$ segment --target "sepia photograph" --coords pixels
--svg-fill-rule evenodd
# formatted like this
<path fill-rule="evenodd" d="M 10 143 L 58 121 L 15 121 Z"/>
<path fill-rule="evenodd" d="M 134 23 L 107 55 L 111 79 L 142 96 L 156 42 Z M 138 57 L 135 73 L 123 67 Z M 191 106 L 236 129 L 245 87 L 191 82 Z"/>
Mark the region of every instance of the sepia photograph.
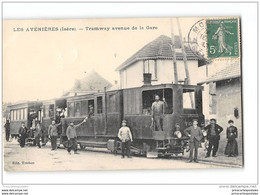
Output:
<path fill-rule="evenodd" d="M 218 169 L 243 168 L 243 132 L 241 51 L 240 16 L 216 17 L 142 18 L 101 19 L 3 20 L 3 106 L 2 104 L 4 170 L 8 172 L 96 170 L 195 169 Z"/>

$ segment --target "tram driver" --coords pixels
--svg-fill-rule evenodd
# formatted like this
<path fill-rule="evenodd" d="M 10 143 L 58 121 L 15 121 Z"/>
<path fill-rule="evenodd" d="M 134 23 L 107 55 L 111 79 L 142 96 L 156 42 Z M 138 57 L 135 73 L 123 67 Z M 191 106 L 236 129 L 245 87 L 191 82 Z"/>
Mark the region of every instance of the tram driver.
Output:
<path fill-rule="evenodd" d="M 168 106 L 166 100 L 165 102 L 165 98 L 163 98 L 163 101 L 161 101 L 159 95 L 155 95 L 155 102 L 153 102 L 151 110 L 152 117 L 152 121 L 154 125 L 155 123 L 155 131 L 163 131 L 163 117 Z"/>

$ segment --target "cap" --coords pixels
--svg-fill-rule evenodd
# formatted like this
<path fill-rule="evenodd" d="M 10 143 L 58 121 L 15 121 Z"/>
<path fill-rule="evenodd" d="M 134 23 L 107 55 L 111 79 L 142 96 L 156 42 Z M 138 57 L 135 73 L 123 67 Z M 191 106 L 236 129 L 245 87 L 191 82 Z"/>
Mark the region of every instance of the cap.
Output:
<path fill-rule="evenodd" d="M 127 121 L 126 120 L 122 120 L 122 123 L 126 123 Z"/>
<path fill-rule="evenodd" d="M 216 119 L 212 118 L 212 119 L 209 120 L 211 121 L 215 121 L 216 123 Z"/>
<path fill-rule="evenodd" d="M 234 123 L 234 121 L 233 120 L 229 120 L 228 123 Z"/>
<path fill-rule="evenodd" d="M 193 119 L 192 122 L 197 121 L 198 123 L 198 119 Z"/>

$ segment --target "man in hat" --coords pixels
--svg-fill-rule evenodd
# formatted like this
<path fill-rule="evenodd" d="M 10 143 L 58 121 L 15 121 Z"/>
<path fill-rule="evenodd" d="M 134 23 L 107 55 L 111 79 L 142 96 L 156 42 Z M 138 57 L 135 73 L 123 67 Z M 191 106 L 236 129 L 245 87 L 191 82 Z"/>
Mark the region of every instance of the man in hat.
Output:
<path fill-rule="evenodd" d="M 9 141 L 10 133 L 10 124 L 9 120 L 7 120 L 5 126 L 4 124 L 6 136 L 6 141 Z"/>
<path fill-rule="evenodd" d="M 163 121 L 163 116 L 165 113 L 165 109 L 168 107 L 166 102 L 164 98 L 163 97 L 163 101 L 160 101 L 160 99 L 159 95 L 155 95 L 155 102 L 153 102 L 151 110 L 152 116 L 152 120 L 155 124 L 155 130 L 160 131 L 164 130 L 163 129 L 162 127 Z"/>
<path fill-rule="evenodd" d="M 25 141 L 27 133 L 27 129 L 28 131 L 27 127 L 26 127 L 24 122 L 23 121 L 19 130 L 20 145 L 22 149 L 25 145 Z"/>
<path fill-rule="evenodd" d="M 74 154 L 80 154 L 77 151 L 77 138 L 76 129 L 84 123 L 86 122 L 86 117 L 82 122 L 77 125 L 74 125 L 73 121 L 72 123 L 71 121 L 66 131 L 66 133 L 68 140 L 69 144 L 68 142 L 68 150 L 67 148 L 68 154 L 72 154 L 70 153 L 72 149 L 74 150 Z"/>
<path fill-rule="evenodd" d="M 50 137 L 51 141 L 51 145 L 52 149 L 50 150 L 57 150 L 57 144 L 58 130 L 58 126 L 62 124 L 61 123 L 57 124 L 56 124 L 55 120 L 53 120 L 51 125 L 50 125 L 48 130 L 48 134 Z"/>
<path fill-rule="evenodd" d="M 121 141 L 122 151 L 122 158 L 126 157 L 125 156 L 125 153 L 130 159 L 130 150 L 131 142 L 133 141 L 131 132 L 129 128 L 129 127 L 126 126 L 126 120 L 123 120 L 122 123 L 122 127 L 119 129 L 118 136 Z"/>
<path fill-rule="evenodd" d="M 189 163 L 192 162 L 193 158 L 193 151 L 195 148 L 194 158 L 194 162 L 198 163 L 197 157 L 198 153 L 198 149 L 200 142 L 203 137 L 202 131 L 200 127 L 198 127 L 198 121 L 197 119 L 193 119 L 193 125 L 189 127 L 184 130 L 184 134 L 185 134 L 189 137 L 190 137 L 189 143 L 190 147 L 190 152 L 189 161 L 188 161 Z"/>
<path fill-rule="evenodd" d="M 206 156 L 205 157 L 205 158 L 210 157 L 211 151 L 213 147 L 213 152 L 212 156 L 215 157 L 218 149 L 220 137 L 220 134 L 223 130 L 223 128 L 217 124 L 216 123 L 216 119 L 210 119 L 210 124 L 205 127 L 204 129 L 206 130 L 207 134 L 207 138 L 209 142 L 209 143 Z"/>

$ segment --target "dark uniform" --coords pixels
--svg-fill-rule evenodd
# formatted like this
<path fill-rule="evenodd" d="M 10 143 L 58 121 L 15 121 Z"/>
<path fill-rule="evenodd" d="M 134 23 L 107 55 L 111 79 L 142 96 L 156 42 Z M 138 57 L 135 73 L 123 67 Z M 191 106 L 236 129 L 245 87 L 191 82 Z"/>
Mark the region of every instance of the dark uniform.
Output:
<path fill-rule="evenodd" d="M 58 131 L 58 127 L 61 123 L 57 124 L 52 125 L 54 124 L 52 124 L 49 126 L 48 133 L 51 139 L 51 144 L 52 150 L 56 150 L 57 148 L 57 143 Z"/>
<path fill-rule="evenodd" d="M 10 133 L 10 123 L 8 119 L 7 121 L 4 127 L 5 127 L 6 139 L 6 141 L 9 141 Z"/>
<path fill-rule="evenodd" d="M 207 154 L 206 157 L 209 157 L 212 149 L 213 147 L 213 152 L 212 156 L 215 157 L 218 149 L 220 137 L 220 134 L 223 130 L 223 128 L 217 124 L 215 123 L 214 124 L 210 124 L 208 125 L 204 128 L 207 132 L 207 138 L 209 141 L 209 145 L 207 150 Z M 213 120 L 215 121 L 215 119 L 211 119 Z"/>
<path fill-rule="evenodd" d="M 42 130 L 41 126 L 38 126 L 37 124 L 34 135 L 35 137 L 36 145 L 40 148 L 41 148 L 40 139 L 42 136 Z"/>
<path fill-rule="evenodd" d="M 25 127 L 20 127 L 19 131 L 20 141 L 20 146 L 23 148 L 25 145 L 25 141 L 27 133 L 27 128 Z"/>

